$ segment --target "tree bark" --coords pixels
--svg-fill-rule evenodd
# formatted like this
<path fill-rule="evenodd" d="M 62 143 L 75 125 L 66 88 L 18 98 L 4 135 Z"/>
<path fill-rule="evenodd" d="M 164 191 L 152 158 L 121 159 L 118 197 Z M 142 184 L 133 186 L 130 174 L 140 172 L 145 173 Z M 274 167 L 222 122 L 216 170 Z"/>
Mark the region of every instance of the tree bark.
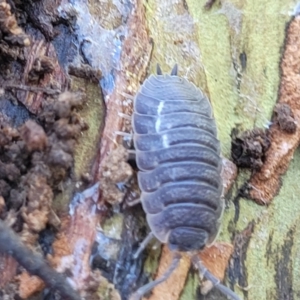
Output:
<path fill-rule="evenodd" d="M 226 195 L 226 204 L 221 231 L 215 246 L 204 250 L 200 257 L 211 272 L 221 279 L 243 299 L 298 299 L 300 295 L 300 261 L 298 257 L 300 246 L 298 241 L 300 208 L 297 201 L 300 188 L 298 183 L 300 158 L 298 148 L 300 133 L 299 86 L 300 50 L 297 10 L 294 1 L 266 0 L 246 1 L 230 0 L 210 1 L 208 6 L 204 0 L 99 1 L 74 1 L 72 10 L 66 1 L 59 3 L 44 0 L 24 5 L 30 23 L 25 34 L 36 37 L 30 51 L 43 51 L 49 56 L 56 57 L 56 82 L 63 89 L 70 84 L 71 89 L 85 88 L 89 104 L 82 113 L 89 124 L 89 131 L 80 139 L 75 155 L 73 184 L 65 184 L 64 192 L 56 194 L 53 209 L 65 211 L 61 216 L 63 225 L 53 246 L 56 251 L 61 249 L 62 241 L 69 246 L 68 251 L 54 252 L 55 268 L 62 268 L 63 258 L 74 255 L 73 278 L 81 295 L 85 295 L 87 282 L 99 285 L 91 299 L 119 299 L 118 292 L 124 300 L 140 286 L 162 273 L 170 261 L 171 255 L 166 247 L 149 248 L 135 261 L 132 256 L 148 230 L 141 206 L 130 208 L 127 204 L 139 191 L 133 179 L 127 192 L 119 194 L 108 185 L 104 172 L 114 167 L 113 160 L 118 154 L 121 160 L 116 162 L 122 172 L 128 169 L 123 155 L 113 151 L 123 140 L 113 135 L 115 131 L 130 131 L 130 126 L 120 114 L 130 114 L 132 109 L 130 100 L 147 74 L 155 73 L 157 62 L 165 73 L 170 72 L 175 64 L 179 64 L 179 74 L 193 82 L 209 96 L 212 104 L 223 156 L 230 160 L 233 133 L 260 128 L 267 129 L 271 145 L 265 156 L 261 171 L 238 168 L 238 174 Z M 184 300 L 197 299 L 227 299 L 214 288 L 205 296 L 200 293 L 209 290 L 209 283 L 200 283 L 198 273 L 192 268 L 188 257 L 184 257 L 178 269 L 169 280 L 154 289 L 150 299 Z M 32 91 L 24 91 L 21 75 L 16 72 L 8 83 L 1 77 L 2 86 L 18 90 L 17 97 L 34 115 L 43 101 L 42 96 L 28 96 Z M 289 104 L 296 129 L 294 133 L 284 133 L 273 113 L 276 102 Z M 83 190 L 75 184 L 80 181 L 84 187 L 100 182 L 100 199 L 93 199 L 97 192 L 87 195 L 84 201 L 76 203 L 74 216 L 66 208 L 75 191 Z M 7 261 L 7 271 L 2 279 L 6 284 L 16 273 L 16 263 L 7 257 L 0 257 L 1 262 Z M 20 59 L 20 53 L 10 51 L 10 59 Z M 89 185 L 78 180 L 87 172 Z M 76 39 L 76 56 L 72 51 L 72 37 Z M 112 194 L 125 199 L 123 203 L 118 200 L 111 201 Z M 49 15 L 49 3 L 55 6 L 55 14 Z M 77 242 L 84 236 L 86 242 L 81 245 Z M 48 81 L 41 83 L 45 93 Z M 48 16 L 42 23 L 38 15 Z M 104 115 L 102 97 L 107 109 Z M 109 203 L 121 208 L 113 210 Z M 114 285 L 104 283 L 104 277 Z M 59 21 L 62 17 L 69 25 Z M 101 276 L 93 270 L 100 269 Z M 95 228 L 101 222 L 101 230 Z M 245 195 L 245 186 L 250 191 Z"/>

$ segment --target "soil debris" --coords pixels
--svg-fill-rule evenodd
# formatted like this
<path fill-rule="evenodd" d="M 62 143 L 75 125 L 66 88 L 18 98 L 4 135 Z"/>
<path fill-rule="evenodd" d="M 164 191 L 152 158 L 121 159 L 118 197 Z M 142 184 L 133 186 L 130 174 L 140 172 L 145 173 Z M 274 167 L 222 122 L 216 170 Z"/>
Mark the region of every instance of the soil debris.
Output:
<path fill-rule="evenodd" d="M 22 28 L 18 26 L 17 20 L 11 11 L 11 5 L 4 0 L 0 0 L 0 20 L 1 42 L 2 44 L 5 40 L 8 44 L 22 47 L 31 45 L 30 44 L 30 39 L 28 35 L 26 35 Z"/>
<path fill-rule="evenodd" d="M 296 15 L 291 21 L 287 27 L 286 33 L 285 46 L 280 66 L 281 72 L 281 78 L 278 103 L 275 108 L 274 124 L 270 127 L 268 135 L 272 144 L 266 154 L 265 161 L 260 171 L 252 175 L 249 183 L 250 193 L 250 197 L 255 200 L 258 204 L 264 205 L 269 204 L 280 189 L 281 181 L 281 177 L 286 171 L 293 156 L 295 151 L 299 145 L 300 141 L 300 127 L 295 125 L 300 123 L 300 111 L 299 102 L 300 96 L 299 79 L 300 57 L 300 39 L 299 35 L 300 25 L 300 16 Z"/>
<path fill-rule="evenodd" d="M 297 125 L 292 111 L 289 105 L 285 103 L 279 103 L 275 105 L 274 112 L 275 114 L 274 121 L 278 123 L 281 130 L 291 134 L 296 132 Z"/>
<path fill-rule="evenodd" d="M 111 204 L 121 203 L 124 197 L 125 192 L 122 188 L 130 179 L 133 175 L 133 171 L 131 167 L 127 162 L 128 158 L 128 152 L 124 147 L 120 146 L 115 149 L 104 159 L 102 167 L 101 184 L 102 196 L 105 201 Z"/>
<path fill-rule="evenodd" d="M 232 158 L 235 163 L 238 167 L 244 168 L 248 168 L 252 170 L 259 170 L 262 166 L 265 160 L 266 151 L 269 149 L 271 143 L 266 131 L 262 129 L 255 129 L 246 131 L 239 135 L 232 134 L 232 139 L 231 152 Z"/>
<path fill-rule="evenodd" d="M 48 139 L 45 132 L 43 128 L 35 122 L 31 120 L 28 120 L 22 127 L 20 131 L 20 135 L 21 139 L 25 142 L 26 147 L 29 152 L 37 151 L 41 151 L 45 149 L 46 148 L 48 143 Z"/>
<path fill-rule="evenodd" d="M 37 82 L 41 79 L 42 79 L 45 74 L 51 73 L 54 71 L 55 67 L 53 59 L 46 56 L 41 56 L 36 58 L 28 75 L 28 80 L 32 82 Z"/>
<path fill-rule="evenodd" d="M 40 232 L 53 224 L 54 215 L 58 218 L 51 207 L 55 191 L 60 191 L 60 184 L 69 177 L 73 162 L 74 147 L 81 132 L 88 128 L 77 112 L 85 102 L 83 93 L 76 93 L 66 92 L 59 95 L 56 99 L 49 97 L 43 104 L 41 113 L 33 119 L 26 120 L 22 125 L 15 127 L 11 114 L 6 115 L 6 110 L 1 110 L 0 117 L 0 194 L 2 201 L 0 215 L 2 220 L 18 232 L 23 243 L 31 248 L 36 248 Z M 29 291 L 25 292 L 22 287 L 28 286 L 28 280 L 34 280 L 30 290 L 33 294 L 43 287 L 40 280 L 34 279 L 28 279 L 28 274 L 19 276 L 20 288 L 20 294 L 28 296 Z M 21 255 L 16 250 L 11 250 L 17 255 Z"/>
<path fill-rule="evenodd" d="M 87 78 L 93 82 L 95 83 L 99 83 L 99 81 L 102 77 L 102 74 L 100 70 L 96 70 L 94 69 L 90 66 L 86 64 L 81 64 L 79 67 L 71 65 L 68 66 L 68 73 L 79 78 Z"/>

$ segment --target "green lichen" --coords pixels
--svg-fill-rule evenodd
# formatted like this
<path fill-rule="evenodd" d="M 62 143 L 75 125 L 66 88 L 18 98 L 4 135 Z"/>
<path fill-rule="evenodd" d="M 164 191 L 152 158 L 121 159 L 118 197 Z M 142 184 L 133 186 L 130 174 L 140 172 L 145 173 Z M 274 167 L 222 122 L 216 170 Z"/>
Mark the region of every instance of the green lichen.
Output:
<path fill-rule="evenodd" d="M 290 247 L 286 242 L 289 232 L 293 231 L 293 241 L 290 259 L 293 265 L 292 271 L 293 283 L 293 293 L 294 299 L 298 298 L 300 291 L 299 279 L 300 271 L 300 261 L 299 257 L 300 241 L 298 237 L 299 229 L 300 207 L 297 203 L 300 192 L 300 187 L 296 180 L 300 175 L 300 153 L 297 151 L 286 174 L 283 178 L 282 187 L 279 193 L 274 199 L 269 207 L 264 210 L 260 217 L 256 219 L 255 229 L 252 236 L 247 254 L 247 261 L 246 261 L 248 276 L 248 284 L 254 287 L 248 291 L 248 300 L 257 299 L 258 295 L 262 299 L 276 299 L 276 289 L 275 275 L 278 271 L 278 262 L 288 249 L 284 247 Z"/>
<path fill-rule="evenodd" d="M 75 158 L 75 173 L 78 179 L 80 175 L 90 171 L 91 163 L 92 163 L 91 159 L 94 155 L 98 146 L 98 142 L 100 138 L 101 128 L 104 118 L 104 107 L 100 89 L 98 84 L 93 83 L 88 80 L 74 77 L 72 79 L 72 89 L 76 90 L 80 88 L 84 88 L 86 95 L 88 101 L 84 108 L 80 113 L 81 116 L 88 125 L 89 129 L 83 133 L 78 144 L 76 145 Z"/>
<path fill-rule="evenodd" d="M 255 126 L 260 127 L 267 125 L 272 113 L 273 107 L 276 101 L 279 83 L 279 63 L 281 55 L 281 49 L 284 41 L 285 25 L 290 17 L 288 13 L 292 6 L 293 0 L 289 3 L 280 1 L 230 1 L 222 1 L 221 7 L 216 3 L 210 12 L 204 10 L 205 1 L 187 0 L 189 11 L 197 25 L 199 46 L 201 50 L 202 61 L 206 75 L 210 98 L 214 108 L 214 113 L 219 127 L 219 137 L 222 143 L 222 154 L 228 157 L 230 153 L 230 135 L 232 128 L 238 127 L 242 130 L 250 129 Z M 240 58 L 241 53 L 246 53 L 247 59 L 246 69 L 243 70 Z"/>

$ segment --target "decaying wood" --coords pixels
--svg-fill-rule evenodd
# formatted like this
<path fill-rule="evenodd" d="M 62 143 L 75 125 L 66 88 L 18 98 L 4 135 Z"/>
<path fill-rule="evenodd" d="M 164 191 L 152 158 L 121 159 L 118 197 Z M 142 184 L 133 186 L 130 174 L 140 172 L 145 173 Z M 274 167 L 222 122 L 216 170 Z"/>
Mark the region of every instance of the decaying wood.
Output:
<path fill-rule="evenodd" d="M 120 116 L 120 112 L 131 117 L 133 98 L 140 85 L 146 75 L 146 71 L 148 66 L 152 49 L 152 45 L 147 30 L 143 4 L 138 1 L 134 3 L 133 11 L 128 22 L 128 35 L 124 41 L 121 55 L 120 70 L 116 75 L 115 89 L 111 95 L 106 95 L 105 99 L 107 115 L 105 122 L 105 127 L 103 131 L 101 143 L 99 168 L 98 175 L 98 179 L 101 179 L 101 163 L 106 155 L 122 141 L 122 137 L 118 136 L 117 132 L 121 131 L 130 133 L 131 127 L 130 121 L 125 119 Z"/>
<path fill-rule="evenodd" d="M 18 90 L 17 93 L 18 100 L 22 103 L 33 113 L 37 113 L 41 109 L 41 105 L 45 100 L 43 88 L 47 91 L 50 85 L 51 88 L 62 92 L 66 89 L 68 84 L 68 80 L 65 72 L 58 62 L 56 52 L 54 46 L 50 43 L 43 40 L 33 40 L 31 47 L 28 48 L 26 55 L 26 64 L 21 84 L 32 85 L 32 82 L 30 82 L 30 73 L 34 68 L 35 61 L 40 57 L 45 56 L 52 60 L 53 68 L 52 72 L 44 74 L 42 80 L 39 80 L 39 87 L 41 91 L 37 90 L 29 91 L 31 90 Z"/>
<path fill-rule="evenodd" d="M 178 299 L 184 287 L 190 266 L 191 263 L 189 257 L 183 256 L 178 267 L 167 280 L 159 285 L 153 289 L 152 294 L 149 299 L 154 300 L 162 300 L 164 299 L 169 300 L 173 300 Z M 156 278 L 160 278 L 170 266 L 173 257 L 173 253 L 169 250 L 167 246 L 163 246 L 162 252 L 160 261 L 156 276 Z"/>
<path fill-rule="evenodd" d="M 292 131 L 288 132 L 284 130 L 276 120 L 277 116 L 275 116 L 274 121 L 269 130 L 269 134 L 271 142 L 270 148 L 267 152 L 265 162 L 259 172 L 255 173 L 250 180 L 249 186 L 251 190 L 250 195 L 258 204 L 265 205 L 270 203 L 279 190 L 281 183 L 281 176 L 287 171 L 290 161 L 293 157 L 294 153 L 300 142 L 300 108 L 299 104 L 300 98 L 299 77 L 300 59 L 300 39 L 298 34 L 300 27 L 300 17 L 296 16 L 289 24 L 286 33 L 286 42 L 280 67 L 281 69 L 281 80 L 279 94 L 278 104 L 286 104 L 290 108 L 294 121 L 291 121 L 297 126 Z M 289 118 L 291 116 L 286 116 L 285 119 Z"/>
<path fill-rule="evenodd" d="M 118 141 L 116 132 L 125 130 L 124 120 L 119 113 L 130 114 L 131 111 L 132 99 L 128 99 L 125 95 L 135 93 L 139 86 L 139 82 L 143 80 L 151 53 L 152 46 L 149 39 L 145 23 L 144 8 L 140 1 L 134 1 L 131 13 L 127 22 L 128 30 L 128 35 L 124 40 L 120 63 L 120 69 L 116 75 L 115 87 L 112 94 L 106 95 L 105 100 L 107 108 L 105 123 L 101 141 L 99 156 L 95 167 L 99 170 L 95 176 L 94 181 L 100 181 L 103 176 L 103 165 L 105 159 L 116 146 Z M 70 252 L 73 253 L 73 270 L 80 270 L 74 276 L 75 284 L 78 290 L 85 290 L 88 282 L 92 276 L 92 272 L 90 268 L 89 259 L 95 238 L 97 224 L 103 220 L 104 216 L 101 212 L 105 204 L 105 200 L 101 191 L 102 187 L 100 183 L 100 192 L 98 201 L 94 201 L 86 199 L 77 205 L 67 225 L 63 230 L 68 238 Z M 63 268 L 64 257 L 61 258 L 58 268 Z M 89 216 L 87 221 L 85 216 Z"/>

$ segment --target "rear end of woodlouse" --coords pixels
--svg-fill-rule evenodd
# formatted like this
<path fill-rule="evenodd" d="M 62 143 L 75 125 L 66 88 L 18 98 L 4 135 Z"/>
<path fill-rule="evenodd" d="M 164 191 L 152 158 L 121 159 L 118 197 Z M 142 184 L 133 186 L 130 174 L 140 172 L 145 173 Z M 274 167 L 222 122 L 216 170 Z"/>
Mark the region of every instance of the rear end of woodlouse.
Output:
<path fill-rule="evenodd" d="M 196 258 L 199 251 L 213 242 L 218 234 L 221 216 L 223 211 L 221 170 L 222 166 L 220 155 L 220 144 L 217 138 L 217 130 L 210 103 L 207 97 L 192 83 L 181 77 L 177 76 L 177 66 L 172 70 L 171 75 L 163 75 L 158 65 L 157 75 L 151 75 L 141 87 L 134 100 L 134 112 L 132 118 L 133 138 L 136 155 L 136 163 L 139 169 L 138 180 L 141 191 L 141 201 L 152 235 L 157 238 L 160 242 L 168 244 L 169 248 L 175 253 L 172 265 L 163 277 L 141 288 L 130 299 L 138 299 L 155 286 L 167 278 L 178 265 L 181 251 L 192 253 L 194 263 L 200 268 L 202 273 L 208 272 Z M 239 299 L 232 291 L 220 285 L 223 292 L 234 299 Z M 217 278 L 209 278 L 217 285 Z"/>

